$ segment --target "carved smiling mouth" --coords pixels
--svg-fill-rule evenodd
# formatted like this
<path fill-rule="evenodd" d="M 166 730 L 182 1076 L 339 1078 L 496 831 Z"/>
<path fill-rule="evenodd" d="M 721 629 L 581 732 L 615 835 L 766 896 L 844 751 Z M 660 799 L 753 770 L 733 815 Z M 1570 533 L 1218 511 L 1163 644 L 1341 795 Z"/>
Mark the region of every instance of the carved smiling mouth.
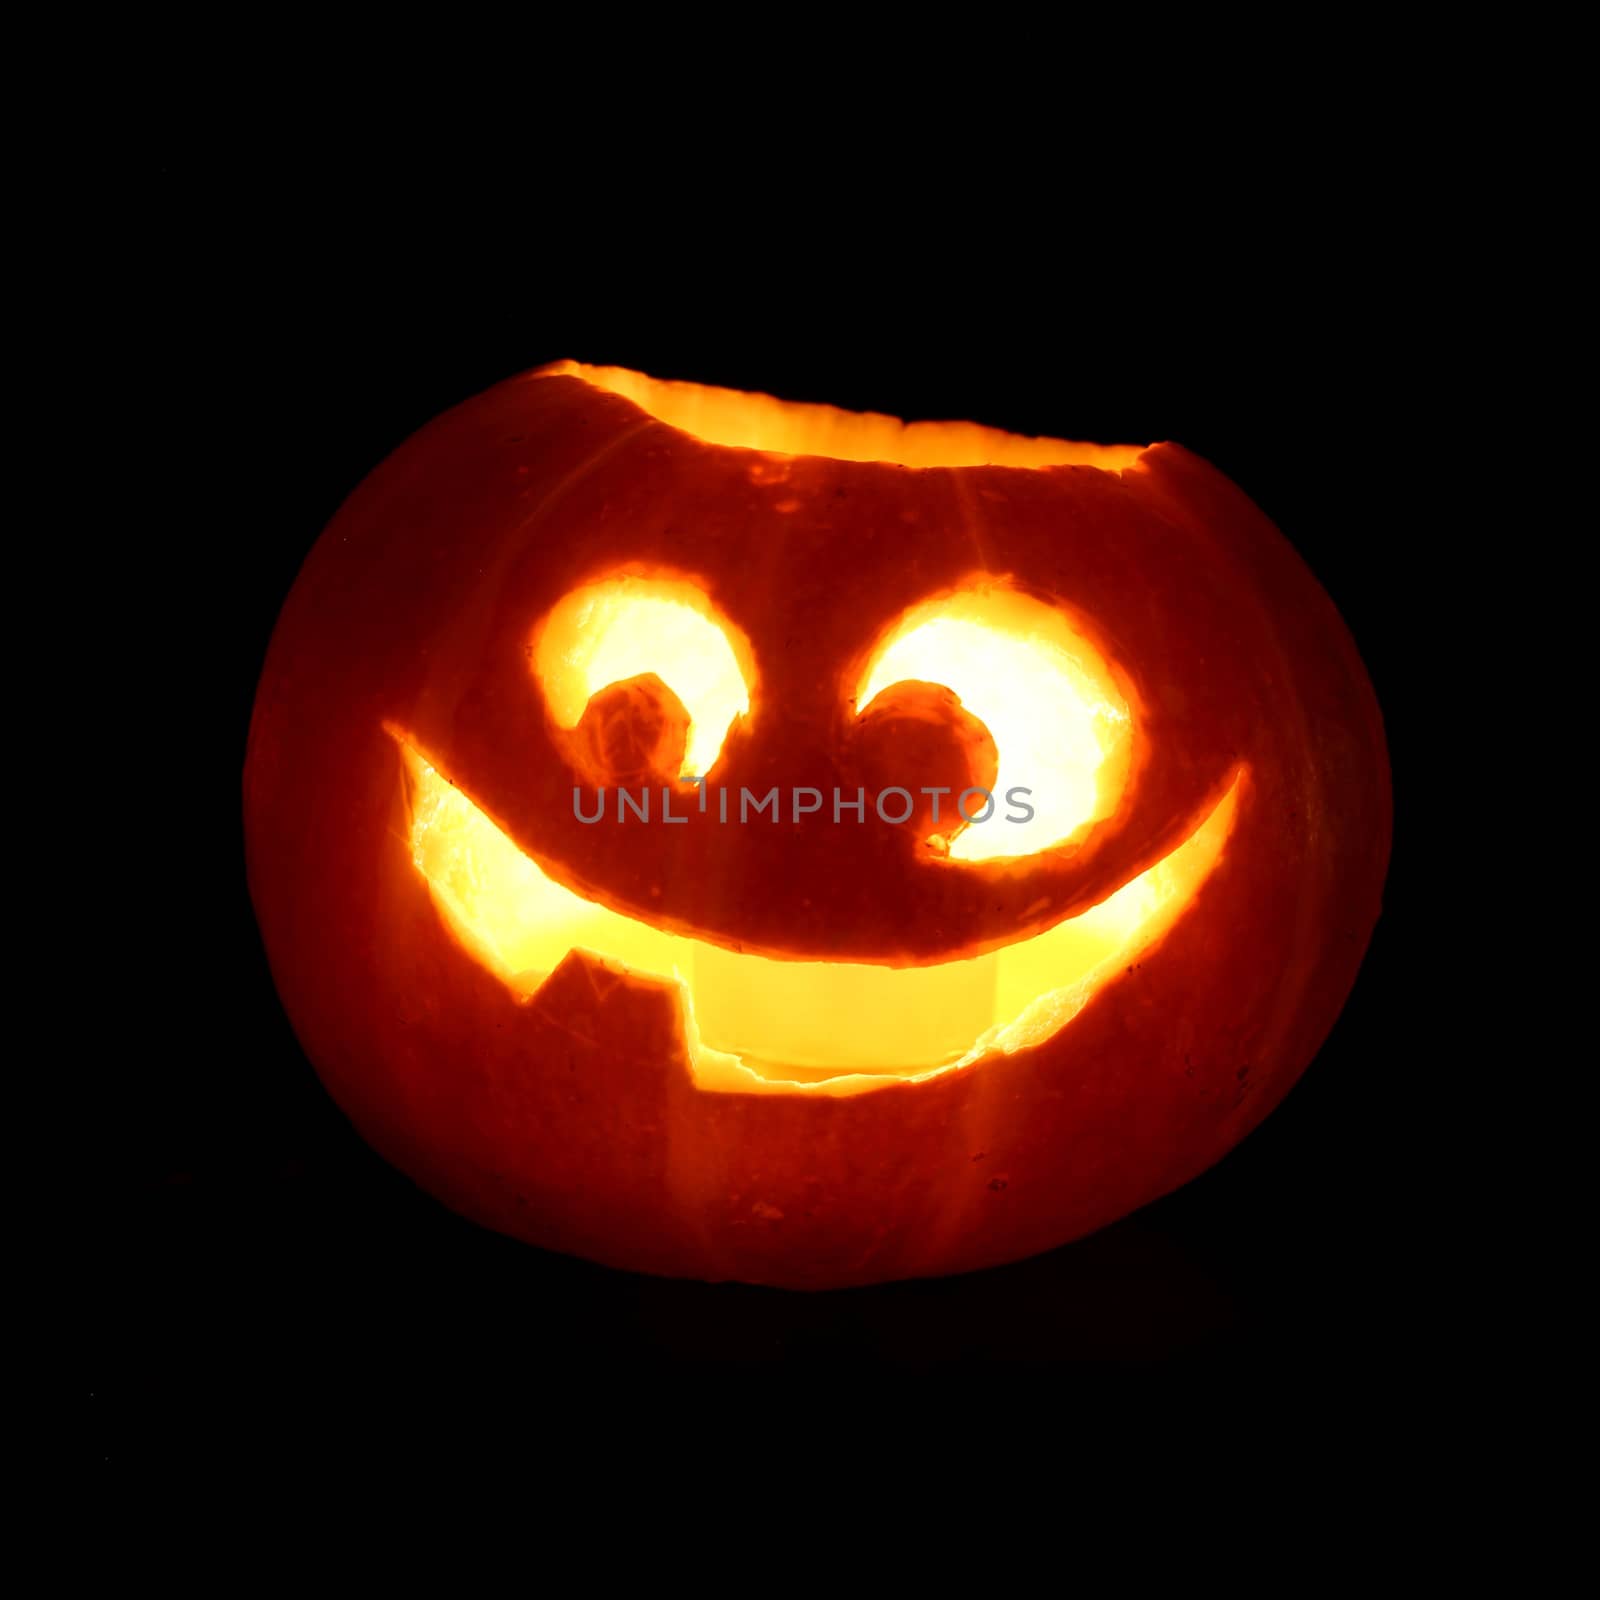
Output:
<path fill-rule="evenodd" d="M 1038 934 L 981 956 L 916 967 L 784 960 L 734 951 L 653 925 L 586 899 L 558 882 L 521 850 L 400 732 L 390 729 L 402 753 L 411 800 L 410 849 L 436 908 L 457 942 L 522 1000 L 530 999 L 571 952 L 582 951 L 637 980 L 678 986 L 690 1069 L 699 1088 L 736 1092 L 809 1091 L 847 1094 L 961 1068 L 992 1052 L 1010 1053 L 1040 1043 L 1071 1021 L 1100 987 L 1146 955 L 1192 904 L 1223 852 L 1237 813 L 1242 769 L 1202 823 L 1168 855 L 1093 908 Z"/>

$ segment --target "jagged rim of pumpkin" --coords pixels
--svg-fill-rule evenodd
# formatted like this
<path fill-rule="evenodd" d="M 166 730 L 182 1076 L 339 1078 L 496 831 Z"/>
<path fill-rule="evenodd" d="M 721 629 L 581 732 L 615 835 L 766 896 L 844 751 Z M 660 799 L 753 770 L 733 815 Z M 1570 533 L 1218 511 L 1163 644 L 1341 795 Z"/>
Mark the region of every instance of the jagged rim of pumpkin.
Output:
<path fill-rule="evenodd" d="M 1118 476 L 1134 467 L 1159 444 L 1101 444 L 1022 435 L 976 423 L 960 421 L 905 421 L 885 413 L 849 410 L 823 403 L 782 400 L 769 394 L 651 376 L 627 368 L 588 364 L 568 359 L 547 364 L 528 375 L 535 379 L 570 377 L 629 402 L 650 419 L 701 443 L 789 459 L 808 457 L 896 466 L 912 471 L 995 466 L 1034 471 L 1063 467 L 1096 470 Z"/>

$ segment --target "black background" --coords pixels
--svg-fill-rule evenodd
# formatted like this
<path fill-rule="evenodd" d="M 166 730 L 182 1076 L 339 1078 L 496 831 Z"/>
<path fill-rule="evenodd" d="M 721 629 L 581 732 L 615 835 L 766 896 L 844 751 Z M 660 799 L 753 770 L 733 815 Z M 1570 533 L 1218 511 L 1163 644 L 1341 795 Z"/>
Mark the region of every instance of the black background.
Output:
<path fill-rule="evenodd" d="M 1409 1020 L 1406 747 L 1413 702 L 1404 654 L 1413 530 L 1401 464 L 1415 379 L 1404 265 L 1363 259 L 1261 199 L 1131 247 L 1113 218 L 999 242 L 891 203 L 871 224 L 756 227 L 661 197 L 595 231 L 524 203 L 512 222 L 477 200 L 423 204 L 411 187 L 348 172 L 317 187 L 161 162 L 139 180 L 142 268 L 130 279 L 138 399 L 123 425 L 137 441 L 144 510 L 129 525 L 160 601 L 138 642 L 135 750 L 162 753 L 142 825 L 170 830 L 182 795 L 181 870 L 163 889 L 151 971 L 118 1021 L 131 1048 L 106 1087 L 114 1180 L 99 1203 L 102 1304 L 91 1339 L 88 1450 L 114 1461 L 208 1437 L 301 1447 L 351 1418 L 539 1415 L 546 1425 L 661 1392 L 732 1403 L 820 1391 L 866 1414 L 887 1385 L 947 1397 L 1020 1369 L 1042 1391 L 1079 1394 L 1122 1368 L 1205 1390 L 1258 1380 L 1291 1402 L 1316 1388 L 1401 1384 L 1428 1287 L 1417 1264 L 1427 1231 L 1411 1154 L 1419 1061 Z M 1384 708 L 1396 778 L 1398 844 L 1381 921 L 1352 997 L 1324 1049 L 1280 1110 L 1214 1171 L 1097 1236 L 1020 1265 L 957 1279 L 813 1296 L 643 1279 L 530 1250 L 459 1221 L 370 1154 L 322 1092 L 276 1001 L 243 882 L 239 782 L 254 685 L 277 612 L 304 556 L 347 492 L 415 427 L 500 378 L 563 356 L 915 418 L 965 417 L 1023 433 L 1118 442 L 1177 439 L 1236 480 L 1285 531 L 1332 595 L 1358 642 Z"/>

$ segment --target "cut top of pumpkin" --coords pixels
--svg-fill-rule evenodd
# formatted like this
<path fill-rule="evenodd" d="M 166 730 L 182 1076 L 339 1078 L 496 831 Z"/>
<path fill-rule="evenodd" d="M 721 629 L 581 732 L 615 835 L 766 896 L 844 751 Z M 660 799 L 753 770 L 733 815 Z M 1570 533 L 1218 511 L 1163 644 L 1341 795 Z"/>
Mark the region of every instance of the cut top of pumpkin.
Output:
<path fill-rule="evenodd" d="M 769 395 L 672 380 L 660 380 L 627 369 L 561 360 L 538 370 L 537 378 L 569 376 L 630 401 L 651 417 L 709 444 L 781 455 L 818 456 L 853 462 L 881 462 L 912 468 L 954 468 L 996 466 L 1032 469 L 1061 466 L 1085 466 L 1118 473 L 1135 464 L 1149 445 L 1111 445 L 1022 436 L 968 422 L 904 421 L 882 413 L 853 412 L 823 404 L 783 401 Z"/>

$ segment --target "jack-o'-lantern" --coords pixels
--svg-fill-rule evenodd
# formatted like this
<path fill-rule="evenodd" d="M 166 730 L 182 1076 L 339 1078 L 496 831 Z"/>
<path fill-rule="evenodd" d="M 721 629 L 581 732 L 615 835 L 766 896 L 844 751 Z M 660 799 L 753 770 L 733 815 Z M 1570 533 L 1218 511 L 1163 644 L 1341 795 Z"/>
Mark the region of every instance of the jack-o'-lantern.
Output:
<path fill-rule="evenodd" d="M 1332 604 L 1277 529 L 1219 473 L 1177 446 L 1107 448 L 865 415 L 563 363 L 501 385 L 427 426 L 359 486 L 310 555 L 279 620 L 258 694 L 244 779 L 251 888 L 280 996 L 324 1084 L 366 1137 L 416 1181 L 467 1216 L 540 1245 L 647 1272 L 805 1287 L 855 1284 L 999 1264 L 1076 1238 L 1175 1188 L 1219 1158 L 1273 1107 L 1313 1056 L 1347 996 L 1378 911 L 1391 823 L 1380 713 L 1356 651 Z"/>

